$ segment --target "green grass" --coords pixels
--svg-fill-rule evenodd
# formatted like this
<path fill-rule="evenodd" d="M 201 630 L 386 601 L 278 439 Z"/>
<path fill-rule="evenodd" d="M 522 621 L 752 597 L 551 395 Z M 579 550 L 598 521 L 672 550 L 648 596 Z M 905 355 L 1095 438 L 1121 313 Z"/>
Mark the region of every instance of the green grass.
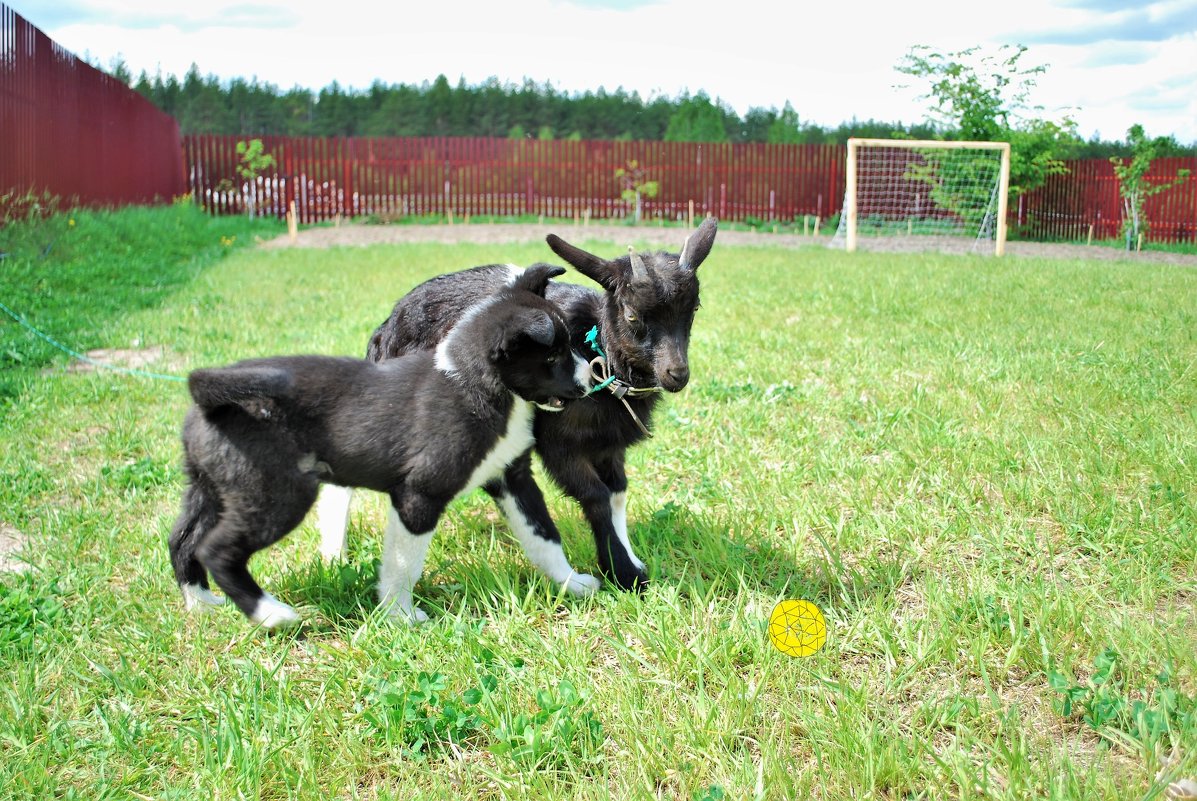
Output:
<path fill-rule="evenodd" d="M 129 347 L 130 343 L 113 341 L 110 327 L 124 316 L 152 307 L 195 278 L 205 266 L 260 237 L 272 237 L 282 229 L 278 222 L 263 220 L 252 222 L 240 217 L 209 217 L 190 204 L 167 207 L 125 209 L 117 212 L 78 210 L 0 227 L 0 302 L 38 329 L 82 353 L 98 346 Z M 60 350 L 13 321 L 11 314 L 0 312 L 0 404 L 20 394 L 39 370 L 60 355 Z"/>
<path fill-rule="evenodd" d="M 172 582 L 165 542 L 182 491 L 178 430 L 187 401 L 182 385 L 107 374 L 27 371 L 0 420 L 0 521 L 28 537 L 29 573 L 0 576 L 0 785 L 10 798 L 634 798 L 1117 799 L 1159 797 L 1156 750 L 1180 746 L 1180 775 L 1197 775 L 1197 509 L 1197 270 L 1147 265 L 717 247 L 701 270 L 704 302 L 693 331 L 691 386 L 662 404 L 654 439 L 630 452 L 632 540 L 655 580 L 642 597 L 605 589 L 588 601 L 562 597 L 530 567 L 483 496 L 457 502 L 441 521 L 417 595 L 433 620 L 418 628 L 397 627 L 375 611 L 373 593 L 384 508 L 379 496 L 358 499 L 347 563 L 322 566 L 310 525 L 255 560 L 256 575 L 306 617 L 301 631 L 268 636 L 230 610 L 188 617 Z M 543 244 L 482 246 L 412 245 L 324 251 L 238 249 L 199 263 L 152 300 L 85 325 L 64 304 L 49 332 L 88 346 L 164 345 L 175 371 L 257 355 L 299 352 L 358 354 L 397 297 L 426 276 L 479 263 L 549 259 Z M 822 607 L 830 627 L 826 648 L 809 659 L 786 658 L 766 641 L 768 613 L 783 598 L 808 598 Z M 572 563 L 594 570 L 593 544 L 577 505 L 548 490 Z M 139 294 L 119 273 L 86 297 L 113 309 Z M 598 252 L 621 253 L 624 241 L 590 242 Z M 23 290 L 4 274 L 3 297 Z"/>

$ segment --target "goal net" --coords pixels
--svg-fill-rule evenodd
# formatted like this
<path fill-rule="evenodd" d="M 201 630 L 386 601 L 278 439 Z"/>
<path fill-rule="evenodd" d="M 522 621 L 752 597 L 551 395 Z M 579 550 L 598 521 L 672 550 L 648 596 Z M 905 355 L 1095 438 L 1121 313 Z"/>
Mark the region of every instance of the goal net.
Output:
<path fill-rule="evenodd" d="M 832 245 L 849 250 L 911 250 L 930 249 L 967 251 L 1002 255 L 1005 243 L 1010 151 L 1008 143 L 899 140 L 848 139 L 847 174 L 844 204 Z"/>

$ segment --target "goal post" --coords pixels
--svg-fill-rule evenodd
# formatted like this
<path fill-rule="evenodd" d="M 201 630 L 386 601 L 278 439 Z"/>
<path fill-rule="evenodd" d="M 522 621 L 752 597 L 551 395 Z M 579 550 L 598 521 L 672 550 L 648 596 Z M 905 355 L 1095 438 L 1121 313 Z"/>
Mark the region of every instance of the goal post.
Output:
<path fill-rule="evenodd" d="M 1005 142 L 848 139 L 845 198 L 833 244 L 854 252 L 866 237 L 901 237 L 916 248 L 919 242 L 927 242 L 929 248 L 953 239 L 975 252 L 1004 253 L 1006 239 L 1010 160 L 1010 144 Z"/>

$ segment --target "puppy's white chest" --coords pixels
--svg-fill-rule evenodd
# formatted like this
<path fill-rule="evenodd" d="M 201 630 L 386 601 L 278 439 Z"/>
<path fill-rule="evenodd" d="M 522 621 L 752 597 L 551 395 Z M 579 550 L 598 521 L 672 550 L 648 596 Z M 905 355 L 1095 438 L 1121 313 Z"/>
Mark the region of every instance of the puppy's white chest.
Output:
<path fill-rule="evenodd" d="M 459 495 L 463 495 L 481 486 L 492 479 L 501 477 L 508 465 L 532 446 L 534 440 L 532 427 L 534 414 L 533 404 L 513 395 L 513 405 L 507 421 L 506 430 L 493 446 L 473 472 Z"/>

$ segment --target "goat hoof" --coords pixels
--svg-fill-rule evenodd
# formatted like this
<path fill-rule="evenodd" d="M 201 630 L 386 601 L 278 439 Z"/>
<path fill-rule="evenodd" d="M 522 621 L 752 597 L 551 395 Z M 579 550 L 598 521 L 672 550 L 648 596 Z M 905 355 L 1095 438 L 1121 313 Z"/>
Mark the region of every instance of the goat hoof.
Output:
<path fill-rule="evenodd" d="M 642 569 L 631 566 L 627 568 L 616 572 L 607 577 L 620 588 L 626 591 L 643 592 L 647 587 L 649 580 L 646 572 Z"/>

